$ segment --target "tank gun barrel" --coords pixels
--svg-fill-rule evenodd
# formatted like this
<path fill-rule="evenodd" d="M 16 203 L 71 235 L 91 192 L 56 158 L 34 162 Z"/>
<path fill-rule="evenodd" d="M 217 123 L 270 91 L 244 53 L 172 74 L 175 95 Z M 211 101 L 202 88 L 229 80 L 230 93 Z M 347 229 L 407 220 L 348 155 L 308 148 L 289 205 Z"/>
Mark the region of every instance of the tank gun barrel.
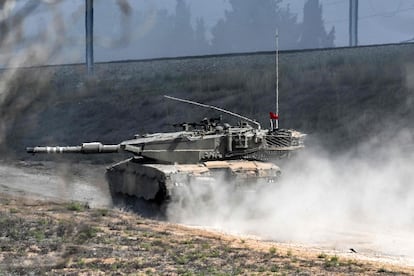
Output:
<path fill-rule="evenodd" d="M 104 145 L 98 142 L 94 142 L 90 143 L 84 143 L 79 146 L 56 146 L 48 147 L 50 146 L 31 147 L 27 147 L 26 150 L 29 153 L 35 154 L 36 153 L 80 153 L 84 154 L 105 153 L 115 153 L 120 151 L 120 145 Z"/>

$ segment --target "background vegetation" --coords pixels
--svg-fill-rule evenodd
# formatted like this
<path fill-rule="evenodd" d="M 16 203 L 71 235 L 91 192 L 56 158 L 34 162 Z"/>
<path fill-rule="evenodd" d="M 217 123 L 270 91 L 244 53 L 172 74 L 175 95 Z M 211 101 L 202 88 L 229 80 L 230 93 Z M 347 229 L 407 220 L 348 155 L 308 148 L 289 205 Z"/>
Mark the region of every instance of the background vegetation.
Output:
<path fill-rule="evenodd" d="M 304 1 L 303 16 L 303 22 L 299 22 L 296 14 L 290 10 L 282 0 L 263 0 L 259 2 L 254 2 L 247 0 L 232 0 L 228 1 L 230 8 L 225 14 L 211 29 L 211 37 L 208 37 L 208 27 L 202 18 L 197 18 L 195 24 L 192 23 L 191 7 L 183 0 L 176 0 L 175 11 L 170 14 L 168 10 L 162 9 L 151 12 L 143 12 L 133 9 L 140 7 L 131 3 L 125 8 L 128 12 L 121 16 L 123 24 L 121 30 L 115 29 L 105 30 L 97 23 L 98 30 L 104 33 L 111 32 L 111 37 L 118 37 L 120 31 L 127 33 L 114 46 L 121 48 L 133 44 L 134 48 L 126 47 L 131 56 L 138 57 L 189 56 L 193 55 L 260 51 L 274 49 L 275 43 L 276 28 L 280 29 L 280 48 L 286 49 L 322 48 L 334 46 L 335 30 L 326 31 L 323 20 L 322 5 L 319 0 L 310 0 Z M 98 5 L 98 14 L 107 13 L 103 8 Z M 99 51 L 109 50 L 102 47 Z"/>

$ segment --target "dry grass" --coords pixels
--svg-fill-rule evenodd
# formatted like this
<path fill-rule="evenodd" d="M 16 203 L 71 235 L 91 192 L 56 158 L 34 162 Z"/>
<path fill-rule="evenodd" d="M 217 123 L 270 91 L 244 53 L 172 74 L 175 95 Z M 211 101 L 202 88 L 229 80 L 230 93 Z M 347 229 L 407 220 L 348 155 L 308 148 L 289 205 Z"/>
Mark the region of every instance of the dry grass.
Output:
<path fill-rule="evenodd" d="M 28 274 L 29 272 L 37 274 L 118 274 L 175 275 L 280 275 L 292 274 L 305 275 L 343 275 L 347 274 L 360 275 L 408 275 L 414 272 L 408 268 L 398 267 L 377 263 L 364 262 L 300 250 L 285 246 L 227 235 L 161 222 L 144 219 L 136 215 L 115 210 L 97 209 L 90 209 L 79 203 L 57 203 L 36 201 L 0 195 L 0 274 Z"/>

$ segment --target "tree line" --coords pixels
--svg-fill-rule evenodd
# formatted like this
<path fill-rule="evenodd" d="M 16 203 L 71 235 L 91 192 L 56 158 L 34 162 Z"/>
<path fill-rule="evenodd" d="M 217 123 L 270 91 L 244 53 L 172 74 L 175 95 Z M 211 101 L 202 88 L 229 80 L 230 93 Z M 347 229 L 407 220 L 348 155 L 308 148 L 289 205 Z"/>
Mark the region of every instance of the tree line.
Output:
<path fill-rule="evenodd" d="M 162 9 L 157 11 L 155 15 L 148 15 L 153 17 L 151 26 L 140 39 L 141 46 L 137 46 L 136 53 L 140 56 L 150 57 L 163 56 L 167 53 L 171 56 L 198 55 L 208 54 L 273 50 L 275 46 L 275 39 L 276 29 L 279 29 L 279 41 L 281 49 L 292 49 L 315 48 L 334 47 L 335 33 L 334 27 L 328 32 L 325 28 L 322 16 L 322 6 L 319 0 L 308 0 L 304 3 L 303 16 L 303 21 L 299 23 L 296 15 L 292 13 L 289 7 L 282 7 L 282 0 L 263 0 L 259 1 L 243 0 L 229 0 L 230 10 L 225 11 L 225 16 L 216 23 L 211 30 L 211 40 L 206 37 L 207 29 L 203 18 L 197 18 L 194 28 L 191 23 L 191 13 L 189 5 L 183 0 L 176 0 L 175 13 L 171 14 Z M 147 17 L 143 17 L 143 22 L 151 20 Z"/>

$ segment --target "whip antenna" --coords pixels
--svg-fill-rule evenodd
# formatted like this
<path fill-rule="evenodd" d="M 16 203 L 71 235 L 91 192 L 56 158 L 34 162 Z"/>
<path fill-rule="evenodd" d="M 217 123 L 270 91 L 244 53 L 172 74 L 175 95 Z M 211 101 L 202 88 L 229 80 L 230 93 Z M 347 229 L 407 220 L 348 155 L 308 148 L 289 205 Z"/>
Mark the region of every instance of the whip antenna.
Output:
<path fill-rule="evenodd" d="M 277 117 L 275 120 L 276 123 L 275 128 L 278 129 L 279 127 L 278 121 L 279 111 L 279 33 L 277 29 L 276 34 L 276 113 Z"/>
<path fill-rule="evenodd" d="M 276 108 L 275 113 L 271 112 L 270 113 L 270 122 L 271 128 L 273 131 L 279 129 L 279 40 L 279 34 L 277 29 L 276 31 L 276 58 L 275 56 L 276 62 L 276 89 L 275 93 L 276 95 Z"/>
<path fill-rule="evenodd" d="M 256 121 L 236 113 L 217 107 L 200 103 L 193 101 L 182 99 L 166 95 L 164 95 L 164 97 L 169 99 L 177 101 L 186 103 L 191 104 L 202 107 L 219 111 L 233 116 L 252 123 L 256 125 L 258 129 L 261 129 L 261 127 L 260 123 L 256 122 Z"/>

